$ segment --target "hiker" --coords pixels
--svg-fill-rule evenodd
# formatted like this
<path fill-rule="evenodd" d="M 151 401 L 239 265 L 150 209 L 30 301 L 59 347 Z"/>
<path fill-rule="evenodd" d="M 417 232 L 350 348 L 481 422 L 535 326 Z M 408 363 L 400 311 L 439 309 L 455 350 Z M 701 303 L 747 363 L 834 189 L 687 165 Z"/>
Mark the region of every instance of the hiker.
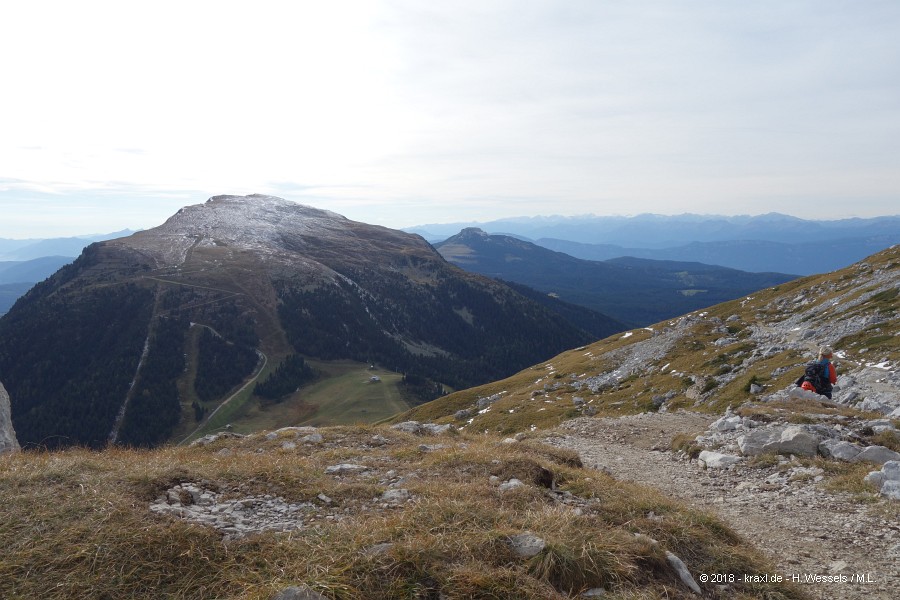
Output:
<path fill-rule="evenodd" d="M 825 345 L 820 348 L 817 360 L 807 365 L 804 374 L 797 380 L 796 385 L 804 389 L 812 391 L 831 399 L 833 386 L 836 382 L 836 370 L 834 365 L 831 361 L 833 352 L 830 346 Z"/>

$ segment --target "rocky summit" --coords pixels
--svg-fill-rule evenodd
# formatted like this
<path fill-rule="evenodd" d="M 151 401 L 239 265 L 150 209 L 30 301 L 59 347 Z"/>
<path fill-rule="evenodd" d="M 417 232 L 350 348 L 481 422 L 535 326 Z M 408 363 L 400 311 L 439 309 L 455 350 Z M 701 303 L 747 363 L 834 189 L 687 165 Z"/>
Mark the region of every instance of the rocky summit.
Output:
<path fill-rule="evenodd" d="M 200 205 L 184 207 L 160 226 L 127 237 L 93 244 L 74 262 L 31 290 L 0 322 L 0 371 L 9 390 L 20 443 L 52 447 L 78 443 L 96 447 L 112 442 L 148 446 L 188 436 L 245 385 L 249 390 L 273 368 L 287 364 L 269 383 L 264 401 L 278 403 L 315 377 L 328 378 L 327 365 L 316 374 L 304 367 L 304 360 L 351 361 L 396 373 L 405 385 L 391 397 L 406 407 L 438 396 L 445 386 L 461 388 L 499 378 L 558 352 L 592 339 L 583 329 L 501 283 L 450 266 L 422 237 L 350 220 L 336 214 L 269 196 L 217 196 Z M 257 399 L 247 406 L 242 396 L 228 414 L 262 410 Z M 293 415 L 318 410 L 293 399 Z"/>

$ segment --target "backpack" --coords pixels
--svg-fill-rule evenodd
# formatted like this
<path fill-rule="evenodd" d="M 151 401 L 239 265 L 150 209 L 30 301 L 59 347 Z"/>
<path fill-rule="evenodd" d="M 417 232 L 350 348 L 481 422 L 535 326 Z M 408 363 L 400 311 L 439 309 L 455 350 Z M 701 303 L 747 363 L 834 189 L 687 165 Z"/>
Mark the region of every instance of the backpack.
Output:
<path fill-rule="evenodd" d="M 827 364 L 820 362 L 811 362 L 805 368 L 805 372 L 803 377 L 803 381 L 811 383 L 817 393 L 822 394 L 828 391 L 829 385 L 828 377 L 826 372 Z"/>

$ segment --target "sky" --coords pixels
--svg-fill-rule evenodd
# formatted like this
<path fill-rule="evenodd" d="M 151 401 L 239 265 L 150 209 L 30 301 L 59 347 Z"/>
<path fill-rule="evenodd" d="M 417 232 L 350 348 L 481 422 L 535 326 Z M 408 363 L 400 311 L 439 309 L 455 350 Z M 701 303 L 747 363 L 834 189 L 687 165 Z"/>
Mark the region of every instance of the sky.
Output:
<path fill-rule="evenodd" d="M 53 237 L 153 227 L 182 207 L 221 194 L 263 193 L 334 211 L 355 220 L 394 227 L 536 215 L 733 214 L 781 213 L 824 219 L 899 214 L 900 198 L 900 3 L 893 0 L 665 0 L 456 0 L 452 2 L 355 0 L 133 2 L 31 0 L 0 5 L 0 238 Z"/>

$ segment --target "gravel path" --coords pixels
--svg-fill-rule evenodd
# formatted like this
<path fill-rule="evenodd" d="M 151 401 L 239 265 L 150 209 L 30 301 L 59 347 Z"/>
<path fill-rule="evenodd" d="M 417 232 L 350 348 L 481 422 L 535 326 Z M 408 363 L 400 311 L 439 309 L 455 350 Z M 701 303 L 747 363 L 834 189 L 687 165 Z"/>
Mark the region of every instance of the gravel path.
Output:
<path fill-rule="evenodd" d="M 900 598 L 900 524 L 874 506 L 860 505 L 848 496 L 823 492 L 814 482 L 815 474 L 796 470 L 737 466 L 730 470 L 704 470 L 694 461 L 689 462 L 667 450 L 672 437 L 680 432 L 694 434 L 705 430 L 715 417 L 682 411 L 677 413 L 651 413 L 619 418 L 581 418 L 566 422 L 546 440 L 550 444 L 576 450 L 586 465 L 603 470 L 618 478 L 655 487 L 696 507 L 713 512 L 749 542 L 767 554 L 782 575 L 789 579 L 796 576 L 813 599 L 875 600 Z M 805 578 L 817 575 L 833 580 L 807 583 Z"/>

